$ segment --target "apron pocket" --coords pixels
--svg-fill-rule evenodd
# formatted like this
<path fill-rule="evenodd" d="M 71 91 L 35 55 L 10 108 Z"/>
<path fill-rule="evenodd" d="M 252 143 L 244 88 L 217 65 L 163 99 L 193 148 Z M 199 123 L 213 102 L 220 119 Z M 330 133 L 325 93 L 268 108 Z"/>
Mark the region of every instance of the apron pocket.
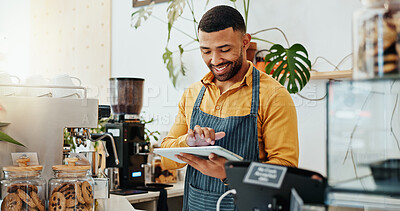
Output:
<path fill-rule="evenodd" d="M 217 202 L 219 198 L 223 193 L 219 193 L 211 192 L 199 189 L 194 187 L 190 184 L 189 183 L 188 202 L 188 207 L 190 211 L 203 211 L 207 210 L 208 211 L 216 210 L 216 208 Z M 234 197 L 230 194 L 226 196 L 225 196 L 223 200 L 221 201 L 220 206 L 220 210 L 223 211 L 231 211 L 235 210 L 234 201 Z"/>

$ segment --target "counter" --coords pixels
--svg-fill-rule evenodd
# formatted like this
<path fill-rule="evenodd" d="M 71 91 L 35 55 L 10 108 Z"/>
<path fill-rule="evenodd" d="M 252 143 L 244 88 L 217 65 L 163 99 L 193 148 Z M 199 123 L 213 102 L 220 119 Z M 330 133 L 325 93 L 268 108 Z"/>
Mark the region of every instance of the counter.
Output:
<path fill-rule="evenodd" d="M 121 196 L 128 200 L 135 208 L 135 209 L 142 210 L 149 210 L 147 211 L 157 210 L 157 202 L 159 195 L 159 191 L 149 191 L 148 193 L 138 194 L 123 196 Z M 166 188 L 167 192 L 168 201 L 167 201 L 169 208 L 169 210 L 181 210 L 182 208 L 183 197 L 184 189 L 184 181 L 180 181 L 176 183 L 171 183 L 172 187 Z"/>

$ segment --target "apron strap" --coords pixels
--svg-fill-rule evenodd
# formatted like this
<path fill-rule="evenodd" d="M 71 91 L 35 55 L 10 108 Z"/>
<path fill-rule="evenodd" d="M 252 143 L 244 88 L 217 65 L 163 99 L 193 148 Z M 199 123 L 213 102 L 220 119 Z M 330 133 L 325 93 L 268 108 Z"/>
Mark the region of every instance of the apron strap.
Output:
<path fill-rule="evenodd" d="M 203 97 L 205 92 L 206 88 L 207 87 L 203 86 L 198 95 L 194 105 L 194 108 L 199 108 Z"/>
<path fill-rule="evenodd" d="M 259 70 L 258 70 L 254 67 L 253 66 L 253 71 L 252 76 L 253 74 L 252 87 L 252 99 L 251 110 L 250 114 L 257 115 L 258 111 L 259 103 L 259 98 L 260 80 L 260 74 Z"/>

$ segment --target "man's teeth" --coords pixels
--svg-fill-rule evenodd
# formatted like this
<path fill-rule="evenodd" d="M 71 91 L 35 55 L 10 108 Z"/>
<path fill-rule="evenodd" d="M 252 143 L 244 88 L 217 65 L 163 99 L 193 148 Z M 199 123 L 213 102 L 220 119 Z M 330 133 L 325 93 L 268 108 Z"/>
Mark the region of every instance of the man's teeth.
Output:
<path fill-rule="evenodd" d="M 216 67 L 214 68 L 218 71 L 220 71 L 226 68 L 227 66 L 228 65 L 224 65 L 220 67 Z"/>

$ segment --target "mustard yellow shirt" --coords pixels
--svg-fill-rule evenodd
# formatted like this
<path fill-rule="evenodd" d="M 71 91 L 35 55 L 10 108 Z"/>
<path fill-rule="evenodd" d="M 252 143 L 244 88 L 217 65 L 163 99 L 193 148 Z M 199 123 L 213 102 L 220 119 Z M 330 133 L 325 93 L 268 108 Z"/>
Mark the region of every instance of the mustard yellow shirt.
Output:
<path fill-rule="evenodd" d="M 286 89 L 274 79 L 265 73 L 260 71 L 260 98 L 257 121 L 260 162 L 263 162 L 297 167 L 298 163 L 299 150 L 298 141 L 297 118 L 296 110 L 292 98 Z M 187 132 L 190 125 L 191 117 L 194 104 L 202 86 L 206 86 L 206 91 L 203 97 L 200 107 L 202 111 L 211 115 L 223 118 L 230 116 L 241 116 L 248 115 L 251 109 L 252 91 L 252 73 L 253 65 L 250 61 L 250 66 L 243 80 L 234 84 L 222 94 L 213 81 L 214 77 L 211 72 L 205 75 L 202 80 L 191 85 L 184 93 L 179 103 L 179 110 L 174 124 L 168 134 L 163 140 L 161 144 L 162 148 L 181 147 L 188 147 L 186 142 Z M 178 163 L 166 158 L 162 158 L 162 163 L 165 168 L 170 169 L 182 168 L 185 164 Z"/>

